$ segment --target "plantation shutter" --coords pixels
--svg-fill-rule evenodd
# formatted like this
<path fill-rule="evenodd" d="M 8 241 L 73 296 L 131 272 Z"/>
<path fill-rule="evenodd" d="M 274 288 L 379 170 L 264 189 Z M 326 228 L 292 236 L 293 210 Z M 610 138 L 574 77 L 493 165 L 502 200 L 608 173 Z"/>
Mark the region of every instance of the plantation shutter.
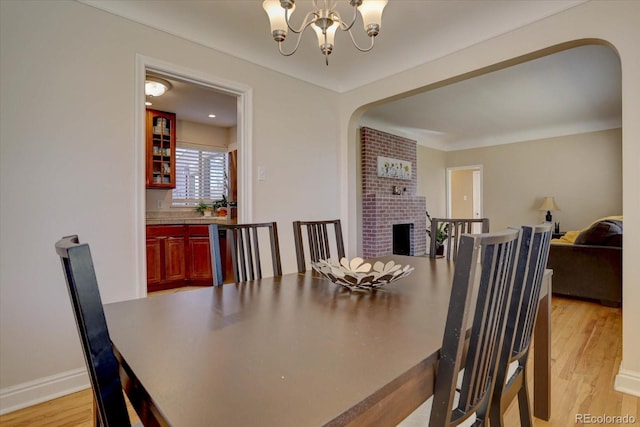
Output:
<path fill-rule="evenodd" d="M 194 206 L 203 201 L 207 203 L 221 199 L 226 192 L 227 153 L 176 147 L 176 185 L 172 197 L 174 206 Z"/>

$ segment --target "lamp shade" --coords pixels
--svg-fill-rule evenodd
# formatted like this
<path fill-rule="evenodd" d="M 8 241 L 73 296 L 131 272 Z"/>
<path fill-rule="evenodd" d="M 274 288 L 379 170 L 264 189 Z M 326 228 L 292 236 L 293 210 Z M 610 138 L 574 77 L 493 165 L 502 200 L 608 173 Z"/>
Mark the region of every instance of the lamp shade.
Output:
<path fill-rule="evenodd" d="M 275 32 L 282 32 L 285 36 L 288 32 L 288 28 L 285 17 L 285 9 L 281 5 L 280 0 L 265 0 L 263 3 L 263 7 L 269 18 L 272 33 Z M 290 15 L 295 9 L 295 5 L 294 3 L 289 12 Z"/>
<path fill-rule="evenodd" d="M 538 209 L 538 210 L 543 211 L 555 211 L 560 210 L 556 203 L 554 199 L 554 197 L 545 197 L 542 202 Z"/>
<path fill-rule="evenodd" d="M 316 32 L 317 37 L 319 46 L 321 50 L 327 45 L 330 54 L 334 44 L 336 30 L 338 29 L 339 25 L 338 21 L 334 21 L 333 24 L 326 29 L 326 40 L 322 28 L 315 24 L 315 23 L 311 25 L 312 29 Z"/>
<path fill-rule="evenodd" d="M 371 25 L 375 25 L 379 28 L 381 25 L 381 21 L 383 10 L 389 0 L 363 0 L 362 4 L 358 8 L 362 16 L 365 31 L 367 31 Z"/>

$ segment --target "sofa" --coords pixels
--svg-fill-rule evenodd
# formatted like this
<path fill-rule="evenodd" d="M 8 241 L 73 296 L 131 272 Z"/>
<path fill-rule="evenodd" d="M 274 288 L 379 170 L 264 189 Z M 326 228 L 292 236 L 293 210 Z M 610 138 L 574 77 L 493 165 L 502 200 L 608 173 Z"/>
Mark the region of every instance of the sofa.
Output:
<path fill-rule="evenodd" d="M 553 293 L 568 296 L 596 300 L 605 306 L 620 307 L 622 299 L 622 216 L 601 218 L 582 230 L 568 232 L 561 238 L 551 240 L 548 262 L 548 268 L 553 269 L 552 285 Z"/>

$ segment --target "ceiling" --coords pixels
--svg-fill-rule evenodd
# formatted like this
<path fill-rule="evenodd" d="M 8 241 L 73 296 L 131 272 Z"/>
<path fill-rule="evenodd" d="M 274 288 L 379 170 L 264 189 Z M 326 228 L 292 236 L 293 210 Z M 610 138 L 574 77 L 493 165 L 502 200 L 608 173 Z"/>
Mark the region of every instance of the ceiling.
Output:
<path fill-rule="evenodd" d="M 603 45 L 588 45 L 560 52 L 487 74 L 369 109 L 361 122 L 370 126 L 382 125 L 419 139 L 421 144 L 446 151 L 532 140 L 617 128 L 621 127 L 621 72 L 619 58 L 613 50 Z"/>
<path fill-rule="evenodd" d="M 161 74 L 148 72 L 147 76 L 159 77 L 171 83 L 171 89 L 161 96 L 157 97 L 147 97 L 147 101 L 153 104 L 149 108 L 176 113 L 177 119 L 189 121 L 219 127 L 234 127 L 237 122 L 237 101 L 236 97 L 221 92 L 209 87 L 198 85 Z M 216 118 L 209 118 L 210 114 L 215 114 Z"/>
<path fill-rule="evenodd" d="M 337 33 L 334 50 L 326 66 L 313 34 L 303 34 L 299 51 L 289 57 L 281 56 L 270 34 L 268 19 L 259 0 L 204 0 L 78 0 L 86 4 L 334 91 L 344 92 L 427 62 L 581 4 L 586 0 L 523 0 L 519 1 L 481 0 L 390 0 L 383 14 L 381 31 L 371 52 L 361 53 L 353 47 L 347 35 Z M 574 49 L 374 108 L 365 113 L 363 123 L 380 124 L 417 137 L 422 144 L 445 150 L 523 140 L 620 126 L 620 62 L 613 51 L 603 46 L 591 46 Z M 234 126 L 236 105 L 234 97 L 185 82 L 173 81 L 173 89 L 155 100 L 152 108 L 175 111 L 181 119 L 222 126 Z M 312 6 L 310 1 L 298 0 L 294 23 Z M 361 23 L 356 22 L 355 37 L 365 45 Z M 347 0 L 338 0 L 338 10 L 348 17 Z M 210 112 L 218 115 L 213 121 L 206 117 Z"/>

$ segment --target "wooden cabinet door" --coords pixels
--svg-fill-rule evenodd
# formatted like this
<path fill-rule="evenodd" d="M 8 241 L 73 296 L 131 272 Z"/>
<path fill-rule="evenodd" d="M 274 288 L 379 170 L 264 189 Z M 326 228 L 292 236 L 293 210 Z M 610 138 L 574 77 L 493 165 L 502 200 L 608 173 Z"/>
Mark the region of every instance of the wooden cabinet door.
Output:
<path fill-rule="evenodd" d="M 191 280 L 205 280 L 211 283 L 212 277 L 211 259 L 209 239 L 208 237 L 198 237 L 190 236 L 188 240 L 189 258 L 188 278 Z"/>
<path fill-rule="evenodd" d="M 170 189 L 175 188 L 176 184 L 175 178 L 176 168 L 175 162 L 176 156 L 176 115 L 172 113 L 147 109 L 146 114 L 146 184 L 147 188 L 161 188 Z"/>
<path fill-rule="evenodd" d="M 146 252 L 147 274 L 147 285 L 158 284 L 162 279 L 161 247 L 162 241 L 156 238 L 148 238 L 146 241 Z"/>
<path fill-rule="evenodd" d="M 182 280 L 186 279 L 185 268 L 185 245 L 183 237 L 170 237 L 165 240 L 165 278 L 167 281 Z"/>

